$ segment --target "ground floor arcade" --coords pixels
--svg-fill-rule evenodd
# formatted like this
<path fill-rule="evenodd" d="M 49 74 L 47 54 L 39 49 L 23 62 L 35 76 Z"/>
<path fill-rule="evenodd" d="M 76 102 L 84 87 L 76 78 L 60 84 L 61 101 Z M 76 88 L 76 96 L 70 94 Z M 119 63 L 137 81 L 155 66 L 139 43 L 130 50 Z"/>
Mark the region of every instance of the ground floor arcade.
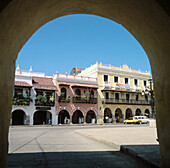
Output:
<path fill-rule="evenodd" d="M 120 105 L 122 106 L 114 105 L 104 105 L 102 110 L 103 122 L 106 123 L 116 123 L 114 122 L 120 123 L 118 122 L 122 123 L 123 121 L 124 120 L 134 116 L 147 116 L 149 119 L 151 112 L 151 106 L 133 105 Z"/>

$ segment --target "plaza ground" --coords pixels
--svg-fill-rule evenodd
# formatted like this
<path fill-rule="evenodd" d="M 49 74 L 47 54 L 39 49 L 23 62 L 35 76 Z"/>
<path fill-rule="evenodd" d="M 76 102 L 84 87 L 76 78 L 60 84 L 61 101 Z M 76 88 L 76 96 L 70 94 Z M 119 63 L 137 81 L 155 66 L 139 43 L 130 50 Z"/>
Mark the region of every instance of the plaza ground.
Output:
<path fill-rule="evenodd" d="M 113 167 L 127 167 L 131 168 L 135 167 L 145 167 L 152 166 L 158 167 L 160 159 L 159 146 L 156 140 L 157 136 L 155 128 L 151 128 L 147 125 L 127 125 L 118 124 L 114 125 L 86 125 L 78 126 L 73 125 L 71 126 L 14 126 L 10 127 L 9 134 L 9 152 L 8 167 L 52 167 L 94 167 L 98 168 Z M 127 155 L 130 154 L 131 156 Z"/>

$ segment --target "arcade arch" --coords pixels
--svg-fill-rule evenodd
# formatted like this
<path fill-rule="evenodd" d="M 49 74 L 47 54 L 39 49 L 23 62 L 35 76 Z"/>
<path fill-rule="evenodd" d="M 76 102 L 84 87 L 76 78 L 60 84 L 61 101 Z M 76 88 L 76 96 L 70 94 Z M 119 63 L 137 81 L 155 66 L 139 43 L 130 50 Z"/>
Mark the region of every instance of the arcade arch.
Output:
<path fill-rule="evenodd" d="M 125 114 L 125 119 L 128 119 L 133 116 L 132 111 L 130 108 L 127 108 Z"/>
<path fill-rule="evenodd" d="M 150 117 L 150 113 L 149 109 L 145 109 L 144 115 L 148 117 L 149 119 Z"/>
<path fill-rule="evenodd" d="M 122 110 L 119 108 L 118 107 L 115 111 L 115 118 L 117 123 L 121 122 L 122 124 L 123 120 L 123 117 Z"/>
<path fill-rule="evenodd" d="M 105 108 L 104 113 L 104 123 L 111 123 L 112 121 L 112 112 L 110 108 Z"/>
<path fill-rule="evenodd" d="M 26 113 L 22 110 L 14 110 L 12 113 L 12 125 L 25 125 L 26 123 Z"/>
<path fill-rule="evenodd" d="M 51 124 L 52 120 L 52 116 L 51 112 L 47 111 L 36 111 L 33 115 L 33 125 L 38 125 L 47 124 Z"/>
<path fill-rule="evenodd" d="M 69 124 L 70 122 L 70 116 L 67 110 L 61 110 L 59 113 L 58 119 L 58 123 L 61 124 Z"/>
<path fill-rule="evenodd" d="M 96 123 L 96 115 L 94 111 L 92 110 L 91 110 L 87 112 L 86 117 L 86 123 Z"/>
<path fill-rule="evenodd" d="M 1 34 L 0 39 L 1 43 L 0 47 L 1 55 L 1 69 L 0 73 L 1 79 L 0 88 L 0 95 L 4 97 L 0 102 L 0 112 L 1 116 L 0 121 L 0 126 L 1 130 L 0 135 L 2 142 L 0 148 L 0 159 L 1 157 L 0 167 L 6 167 L 7 163 L 8 136 L 9 122 L 5 122 L 10 119 L 11 108 L 15 66 L 15 61 L 20 50 L 33 33 L 44 24 L 53 19 L 64 15 L 80 13 L 86 13 L 98 15 L 115 21 L 124 26 L 127 30 L 131 32 L 140 43 L 145 50 L 150 60 L 154 82 L 155 94 L 155 103 L 156 109 L 158 134 L 159 138 L 161 154 L 161 167 L 168 167 L 169 165 L 170 146 L 169 142 L 170 138 L 169 131 L 170 127 L 169 120 L 169 112 L 170 106 L 169 102 L 170 96 L 170 81 L 167 77 L 170 70 L 170 61 L 169 57 L 170 53 L 169 41 L 170 31 L 170 23 L 169 2 L 157 0 L 149 1 L 138 0 L 126 1 L 121 1 L 99 0 L 96 4 L 96 1 L 82 1 L 81 4 L 79 0 L 61 1 L 46 0 L 36 1 L 30 0 L 28 4 L 23 1 L 12 0 L 8 1 L 3 0 L 1 4 L 0 17 L 1 22 L 0 27 Z"/>
<path fill-rule="evenodd" d="M 75 124 L 80 124 L 84 122 L 84 117 L 82 111 L 78 110 L 77 110 L 73 113 L 72 119 L 72 123 Z"/>
<path fill-rule="evenodd" d="M 137 116 L 141 116 L 142 112 L 138 107 L 135 112 L 136 117 Z"/>

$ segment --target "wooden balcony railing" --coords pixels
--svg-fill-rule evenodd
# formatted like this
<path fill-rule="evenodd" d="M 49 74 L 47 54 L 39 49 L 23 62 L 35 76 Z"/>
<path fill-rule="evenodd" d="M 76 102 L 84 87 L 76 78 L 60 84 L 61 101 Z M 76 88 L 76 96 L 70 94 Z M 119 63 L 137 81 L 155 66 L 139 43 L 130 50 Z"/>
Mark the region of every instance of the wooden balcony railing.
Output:
<path fill-rule="evenodd" d="M 44 102 L 36 100 L 35 101 L 35 106 L 49 106 L 53 107 L 55 105 L 55 101 L 51 102 L 50 101 Z"/>
<path fill-rule="evenodd" d="M 70 101 L 70 96 L 67 97 L 59 96 L 59 98 L 58 102 L 65 102 L 69 103 Z"/>
<path fill-rule="evenodd" d="M 86 98 L 80 97 L 73 97 L 72 100 L 73 103 L 86 103 L 97 104 L 97 98 L 92 98 L 84 97 Z"/>
<path fill-rule="evenodd" d="M 140 100 L 128 99 L 130 100 L 122 99 L 115 99 L 113 98 L 105 99 L 106 98 L 102 99 L 102 103 L 105 104 L 135 104 L 150 105 L 151 103 L 152 102 L 145 100 Z"/>
<path fill-rule="evenodd" d="M 13 100 L 13 105 L 18 105 L 29 106 L 30 105 L 30 101 L 32 101 L 32 99 L 30 98 L 22 98 L 16 97 L 18 98 L 14 97 Z"/>

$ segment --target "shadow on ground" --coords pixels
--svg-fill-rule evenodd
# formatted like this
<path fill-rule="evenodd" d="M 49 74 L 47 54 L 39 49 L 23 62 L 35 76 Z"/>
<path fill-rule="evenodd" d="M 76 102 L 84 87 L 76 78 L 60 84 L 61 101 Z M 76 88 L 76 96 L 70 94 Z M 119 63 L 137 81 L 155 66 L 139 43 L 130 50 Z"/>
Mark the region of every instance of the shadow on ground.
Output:
<path fill-rule="evenodd" d="M 123 145 L 120 147 L 120 151 L 129 155 L 135 158 L 140 161 L 145 162 L 146 165 L 149 165 L 153 167 L 160 167 L 160 150 L 159 145 L 153 144 L 155 145 Z"/>
<path fill-rule="evenodd" d="M 34 167 L 43 168 L 73 168 L 112 168 L 125 168 L 123 167 L 130 168 L 135 168 L 140 167 L 138 168 L 143 168 L 148 167 L 141 162 L 137 161 L 131 157 L 122 153 L 123 152 L 117 151 L 99 151 L 91 152 L 87 151 L 89 152 L 61 152 L 31 153 L 19 153 L 9 154 L 8 157 L 8 167 L 17 168 L 21 167 L 28 168 Z"/>

